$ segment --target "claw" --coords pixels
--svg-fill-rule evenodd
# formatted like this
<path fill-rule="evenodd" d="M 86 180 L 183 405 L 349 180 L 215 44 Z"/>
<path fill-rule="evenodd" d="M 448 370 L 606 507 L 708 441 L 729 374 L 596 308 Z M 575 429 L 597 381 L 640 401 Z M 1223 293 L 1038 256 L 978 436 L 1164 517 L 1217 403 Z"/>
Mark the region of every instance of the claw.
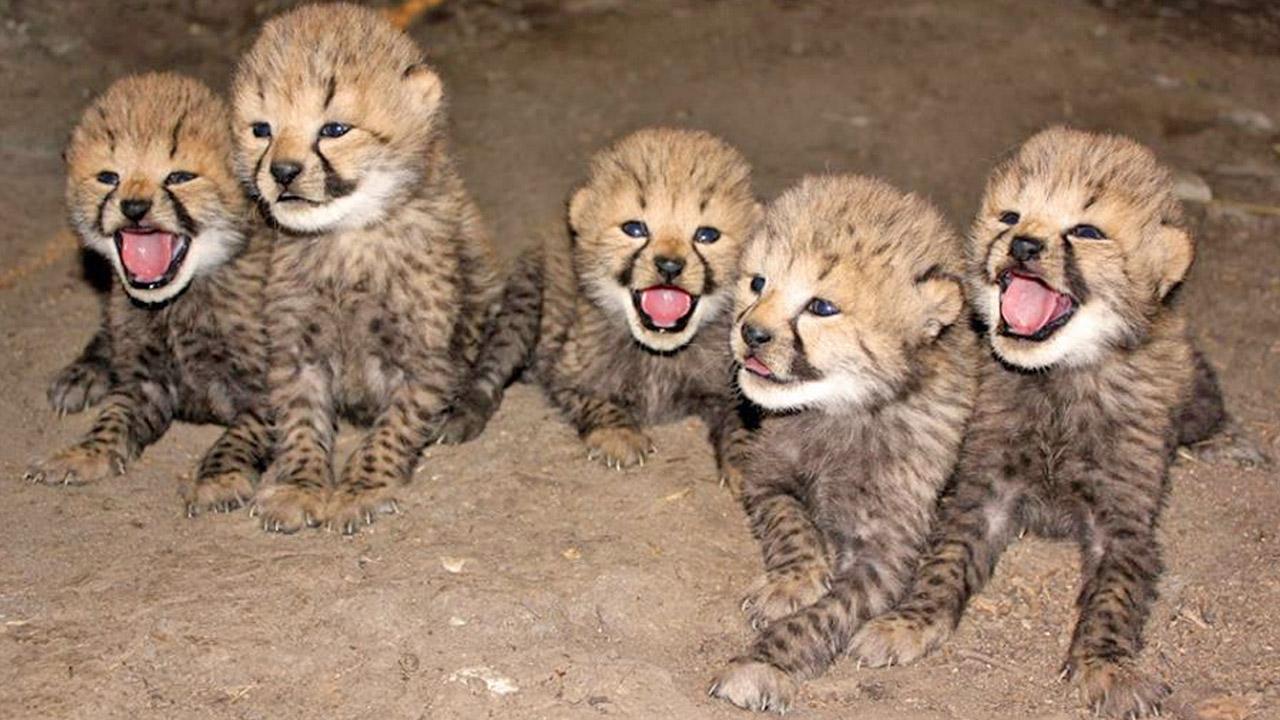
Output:
<path fill-rule="evenodd" d="M 260 512 L 259 507 L 255 504 L 250 506 L 248 514 L 249 514 L 249 517 L 254 518 L 258 516 Z"/>
<path fill-rule="evenodd" d="M 374 521 L 374 516 L 372 511 L 366 511 L 365 516 L 365 525 L 372 525 Z"/>

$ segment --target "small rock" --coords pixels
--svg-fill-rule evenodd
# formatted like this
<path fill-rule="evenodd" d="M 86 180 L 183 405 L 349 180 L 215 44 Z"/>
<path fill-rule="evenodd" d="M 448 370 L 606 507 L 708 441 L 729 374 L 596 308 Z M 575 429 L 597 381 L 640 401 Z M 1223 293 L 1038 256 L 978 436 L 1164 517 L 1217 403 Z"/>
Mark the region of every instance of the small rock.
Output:
<path fill-rule="evenodd" d="M 468 624 L 467 620 L 457 616 L 451 616 L 448 621 L 448 624 L 453 627 L 462 627 Z"/>
<path fill-rule="evenodd" d="M 1213 198 L 1212 190 L 1207 181 L 1197 174 L 1187 171 L 1176 171 L 1174 175 L 1174 190 L 1176 197 L 1184 201 L 1199 203 L 1210 203 Z"/>
<path fill-rule="evenodd" d="M 498 696 L 504 696 L 518 692 L 519 688 L 513 680 L 497 673 L 492 669 L 486 666 L 479 666 L 460 669 L 449 676 L 448 681 L 467 683 L 473 680 L 482 682 L 487 690 L 492 694 Z"/>
<path fill-rule="evenodd" d="M 1234 109 L 1221 114 L 1220 119 L 1229 124 L 1251 133 L 1260 135 L 1273 133 L 1277 129 L 1273 120 L 1268 116 L 1260 111 L 1247 109 Z"/>
<path fill-rule="evenodd" d="M 561 553 L 564 558 L 572 561 L 580 559 L 582 555 L 580 550 L 575 547 L 569 547 Z"/>
<path fill-rule="evenodd" d="M 440 559 L 442 566 L 448 572 L 455 574 L 461 573 L 468 560 L 464 558 L 441 556 Z"/>

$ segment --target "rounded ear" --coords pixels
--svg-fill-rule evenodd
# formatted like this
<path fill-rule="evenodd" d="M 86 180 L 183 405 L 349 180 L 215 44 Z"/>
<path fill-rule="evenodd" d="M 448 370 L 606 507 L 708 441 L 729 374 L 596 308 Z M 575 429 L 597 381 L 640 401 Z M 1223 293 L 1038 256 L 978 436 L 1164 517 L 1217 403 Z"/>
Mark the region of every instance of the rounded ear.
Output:
<path fill-rule="evenodd" d="M 918 288 L 925 305 L 925 334 L 928 340 L 934 340 L 946 328 L 958 321 L 963 308 L 963 292 L 959 281 L 953 277 L 935 275 L 926 278 L 918 282 Z"/>
<path fill-rule="evenodd" d="M 579 233 L 583 225 L 584 215 L 586 213 L 588 202 L 588 191 L 586 187 L 581 187 L 574 191 L 569 201 L 568 210 L 568 220 L 570 229 L 575 235 Z"/>
<path fill-rule="evenodd" d="M 404 79 L 413 90 L 416 98 L 422 103 L 423 107 L 433 110 L 440 105 L 443 98 L 443 83 L 438 74 L 425 64 L 419 63 L 409 66 L 404 73 Z"/>
<path fill-rule="evenodd" d="M 1157 298 L 1162 301 L 1185 277 L 1194 259 L 1194 245 L 1188 233 L 1180 228 L 1168 225 L 1162 225 L 1157 234 L 1154 260 L 1157 279 Z"/>

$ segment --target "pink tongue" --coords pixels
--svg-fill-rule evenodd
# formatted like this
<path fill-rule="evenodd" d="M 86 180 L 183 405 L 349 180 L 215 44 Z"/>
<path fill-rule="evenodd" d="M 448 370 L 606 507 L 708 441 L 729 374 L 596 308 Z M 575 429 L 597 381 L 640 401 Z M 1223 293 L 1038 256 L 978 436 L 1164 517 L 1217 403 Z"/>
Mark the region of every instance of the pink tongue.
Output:
<path fill-rule="evenodd" d="M 176 238 L 173 234 L 160 232 L 142 233 L 122 231 L 120 253 L 122 263 L 134 279 L 143 282 L 152 282 L 162 279 L 172 261 L 172 255 Z"/>
<path fill-rule="evenodd" d="M 1060 295 L 1039 282 L 1029 278 L 1013 275 L 1001 296 L 1001 315 L 1011 330 L 1018 335 L 1033 335 L 1050 322 L 1053 318 L 1059 302 Z"/>
<path fill-rule="evenodd" d="M 773 374 L 769 367 L 753 356 L 747 358 L 744 363 L 744 367 L 748 370 L 760 376 L 768 377 Z"/>
<path fill-rule="evenodd" d="M 662 287 L 648 289 L 641 292 L 641 308 L 649 317 L 653 324 L 659 327 L 672 327 L 691 310 L 692 298 L 688 293 L 676 288 Z"/>

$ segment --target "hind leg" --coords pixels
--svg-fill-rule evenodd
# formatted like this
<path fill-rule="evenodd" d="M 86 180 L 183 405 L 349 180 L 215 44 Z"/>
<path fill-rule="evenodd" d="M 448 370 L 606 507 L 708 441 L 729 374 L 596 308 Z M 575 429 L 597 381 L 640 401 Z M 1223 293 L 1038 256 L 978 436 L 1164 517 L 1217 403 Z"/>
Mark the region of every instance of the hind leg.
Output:
<path fill-rule="evenodd" d="M 1179 445 L 1188 446 L 1194 455 L 1204 462 L 1215 463 L 1228 463 L 1244 467 L 1267 467 L 1272 461 L 1246 431 L 1226 412 L 1224 400 L 1216 373 L 1202 352 L 1196 348 L 1193 354 L 1194 370 L 1192 394 L 1177 411 L 1174 419 Z"/>
<path fill-rule="evenodd" d="M 105 330 L 99 329 L 82 351 L 79 357 L 60 371 L 49 386 L 47 395 L 50 405 L 60 414 L 76 413 L 95 405 L 105 397 L 110 389 L 109 340 Z"/>

